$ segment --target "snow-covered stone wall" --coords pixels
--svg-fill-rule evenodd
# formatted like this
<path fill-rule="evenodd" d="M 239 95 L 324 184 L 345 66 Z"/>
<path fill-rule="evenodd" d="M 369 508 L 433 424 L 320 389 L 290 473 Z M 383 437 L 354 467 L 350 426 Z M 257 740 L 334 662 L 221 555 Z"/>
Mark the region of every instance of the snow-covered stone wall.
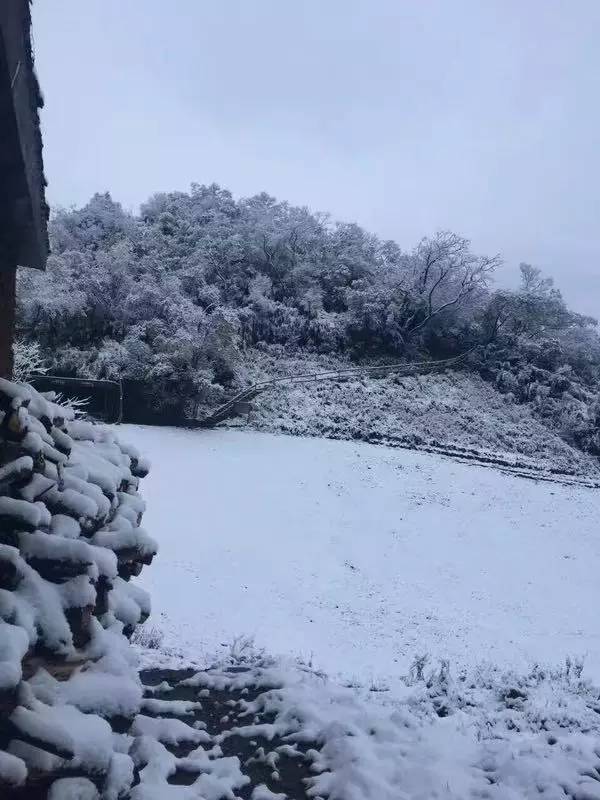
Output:
<path fill-rule="evenodd" d="M 91 778 L 103 796 L 114 799 L 125 793 L 133 780 L 133 765 L 126 746 L 112 730 L 108 721 L 133 716 L 140 708 L 142 690 L 128 637 L 149 614 L 149 599 L 144 591 L 130 582 L 156 554 L 156 543 L 140 526 L 144 504 L 138 493 L 139 479 L 147 474 L 148 465 L 135 449 L 121 442 L 110 428 L 75 417 L 72 411 L 26 385 L 0 379 L 0 795 L 4 797 L 17 786 L 44 786 L 47 792 L 53 781 L 70 776 Z"/>

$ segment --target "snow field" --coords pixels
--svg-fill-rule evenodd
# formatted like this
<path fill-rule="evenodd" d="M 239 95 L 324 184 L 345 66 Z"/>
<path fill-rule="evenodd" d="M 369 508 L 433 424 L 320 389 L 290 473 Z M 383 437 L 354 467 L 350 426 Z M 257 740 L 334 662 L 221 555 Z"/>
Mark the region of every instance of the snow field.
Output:
<path fill-rule="evenodd" d="M 155 467 L 147 481 L 147 523 L 161 541 L 161 556 L 142 579 L 154 598 L 153 624 L 163 632 L 163 648 L 143 652 L 147 664 L 208 665 L 221 650 L 220 665 L 182 681 L 195 688 L 201 705 L 207 691 L 264 687 L 250 702 L 240 701 L 235 726 L 176 761 L 161 743 L 184 736 L 196 743 L 204 732 L 184 725 L 193 703 L 181 709 L 182 720 L 152 721 L 138 716 L 136 726 L 153 725 L 149 766 L 142 770 L 139 797 L 218 798 L 245 780 L 234 758 L 185 787 L 168 786 L 167 778 L 176 769 L 197 769 L 211 743 L 218 749 L 232 734 L 264 746 L 264 758 L 276 768 L 280 754 L 308 763 L 307 796 L 332 800 L 524 800 L 600 800 L 600 691 L 581 674 L 584 655 L 587 676 L 600 677 L 600 653 L 594 616 L 598 601 L 597 491 L 581 487 L 532 481 L 431 455 L 354 443 L 227 431 L 204 432 L 131 427 L 124 433 L 153 459 Z M 253 789 L 252 800 L 290 800 L 273 782 Z M 278 657 L 260 655 L 241 632 Z"/>
<path fill-rule="evenodd" d="M 585 658 L 585 674 L 600 680 L 600 642 L 596 611 L 600 597 L 597 569 L 600 547 L 597 524 L 599 493 L 589 488 L 531 481 L 431 455 L 364 444 L 231 431 L 198 432 L 126 426 L 122 434 L 149 455 L 155 465 L 145 483 L 148 508 L 144 522 L 161 543 L 161 557 L 140 578 L 153 597 L 152 624 L 162 629 L 164 647 L 198 664 L 209 660 L 240 635 L 253 636 L 256 644 L 272 653 L 295 656 L 345 680 L 384 686 L 408 670 L 416 654 L 429 653 L 433 659 L 448 659 L 453 670 L 489 661 L 502 668 L 526 670 L 536 663 L 557 665 L 568 655 Z"/>

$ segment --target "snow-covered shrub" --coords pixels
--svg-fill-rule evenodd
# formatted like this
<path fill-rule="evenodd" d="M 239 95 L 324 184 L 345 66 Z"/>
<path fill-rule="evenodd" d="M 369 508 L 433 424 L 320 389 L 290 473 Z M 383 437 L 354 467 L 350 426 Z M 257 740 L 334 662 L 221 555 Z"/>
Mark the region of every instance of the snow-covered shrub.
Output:
<path fill-rule="evenodd" d="M 53 399 L 54 403 L 67 409 L 74 413 L 75 418 L 81 418 L 85 416 L 90 403 L 90 397 L 84 397 L 68 396 L 59 392 Z"/>
<path fill-rule="evenodd" d="M 570 445 L 596 455 L 600 452 L 596 444 L 597 430 L 593 408 L 600 400 L 600 370 L 593 360 L 589 360 L 575 348 L 562 348 L 563 335 L 559 340 L 545 338 L 539 341 L 533 341 L 529 338 L 521 337 L 508 347 L 496 343 L 474 357 L 474 364 L 486 380 L 493 381 L 498 389 L 506 395 L 510 394 L 518 404 L 528 405 L 536 416 L 549 428 L 555 431 Z M 563 333 L 567 343 L 572 332 L 570 328 Z M 595 358 L 596 351 L 592 348 L 591 359 Z"/>
<path fill-rule="evenodd" d="M 131 639 L 132 642 L 142 648 L 147 649 L 158 649 L 160 648 L 164 638 L 163 632 L 158 628 L 154 626 L 149 627 L 143 626 L 139 626 L 135 630 Z"/>
<path fill-rule="evenodd" d="M 27 341 L 22 338 L 17 338 L 13 345 L 13 376 L 15 381 L 20 382 L 26 381 L 29 377 L 35 374 L 43 374 L 47 373 L 48 369 L 39 343 L 35 341 Z"/>
<path fill-rule="evenodd" d="M 510 393 L 514 394 L 518 389 L 519 385 L 517 378 L 512 373 L 505 369 L 498 373 L 496 380 L 496 385 L 501 393 Z"/>

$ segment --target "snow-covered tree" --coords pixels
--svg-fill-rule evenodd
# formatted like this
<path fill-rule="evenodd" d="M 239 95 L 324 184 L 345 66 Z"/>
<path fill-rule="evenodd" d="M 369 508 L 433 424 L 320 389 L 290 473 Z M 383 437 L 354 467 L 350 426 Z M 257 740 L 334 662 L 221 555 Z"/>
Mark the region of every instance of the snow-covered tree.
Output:
<path fill-rule="evenodd" d="M 153 409 L 181 414 L 201 405 L 217 402 L 244 381 L 243 361 L 252 347 L 281 348 L 289 354 L 310 350 L 331 354 L 349 354 L 354 358 L 438 357 L 463 352 L 478 343 L 484 345 L 477 363 L 481 371 L 518 402 L 536 403 L 536 412 L 548 419 L 558 419 L 555 404 L 564 401 L 554 396 L 562 367 L 572 369 L 566 394 L 584 405 L 592 428 L 600 375 L 600 341 L 593 320 L 571 312 L 551 279 L 534 266 L 521 264 L 521 285 L 514 291 L 493 291 L 492 279 L 500 258 L 476 255 L 467 239 L 446 230 L 424 239 L 411 251 L 403 251 L 396 242 L 381 240 L 355 224 L 333 223 L 328 216 L 282 202 L 265 193 L 239 200 L 217 185 L 192 185 L 190 192 L 160 193 L 147 200 L 138 216 L 127 212 L 107 194 L 97 194 L 81 209 L 57 212 L 51 224 L 52 253 L 46 273 L 25 272 L 19 279 L 19 325 L 24 341 L 39 343 L 39 355 L 51 372 L 91 377 L 120 378 L 136 381 Z"/>

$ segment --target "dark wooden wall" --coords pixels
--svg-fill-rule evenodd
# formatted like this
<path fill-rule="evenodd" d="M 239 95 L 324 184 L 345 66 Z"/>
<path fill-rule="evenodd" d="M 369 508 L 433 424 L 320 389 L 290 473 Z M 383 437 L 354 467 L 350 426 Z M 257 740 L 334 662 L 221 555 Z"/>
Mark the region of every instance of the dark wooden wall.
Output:
<path fill-rule="evenodd" d="M 17 265 L 44 269 L 48 252 L 48 234 L 47 230 L 48 210 L 45 198 L 45 183 L 42 158 L 42 144 L 38 111 L 42 101 L 34 68 L 30 29 L 31 21 L 29 0 L 0 0 L 0 377 L 10 377 L 12 370 L 12 352 L 15 318 L 15 277 Z"/>
<path fill-rule="evenodd" d="M 0 191 L 3 196 L 3 221 L 11 226 L 12 240 L 18 265 L 44 269 L 48 251 L 47 219 L 48 211 L 45 199 L 45 181 L 43 172 L 42 147 L 38 109 L 43 104 L 33 64 L 30 30 L 31 22 L 29 0 L 0 0 L 0 128 L 2 132 L 0 143 Z"/>
<path fill-rule="evenodd" d="M 0 377 L 10 377 L 12 373 L 12 352 L 15 306 L 15 288 L 16 270 L 14 269 L 0 270 Z"/>

